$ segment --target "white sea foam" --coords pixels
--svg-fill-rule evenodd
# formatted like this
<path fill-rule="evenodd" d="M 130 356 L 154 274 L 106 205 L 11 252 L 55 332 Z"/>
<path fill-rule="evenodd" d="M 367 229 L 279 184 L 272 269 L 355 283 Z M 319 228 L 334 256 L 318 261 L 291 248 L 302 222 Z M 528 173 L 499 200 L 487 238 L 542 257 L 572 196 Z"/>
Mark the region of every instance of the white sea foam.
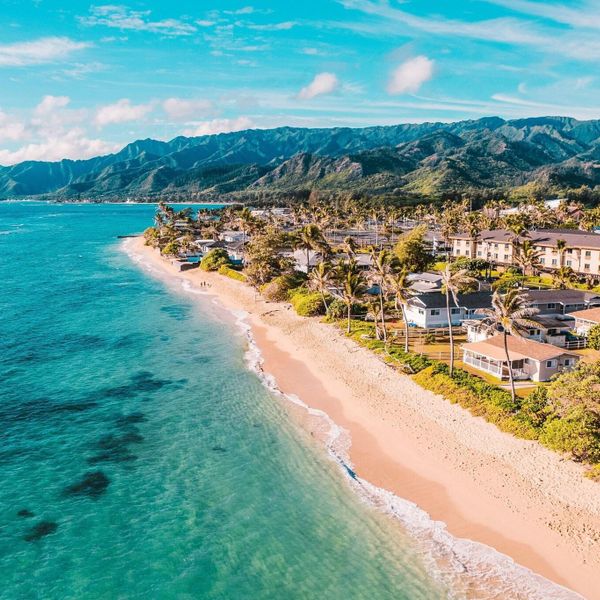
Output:
<path fill-rule="evenodd" d="M 308 414 L 322 420 L 327 432 L 326 445 L 329 457 L 338 465 L 349 484 L 359 495 L 362 500 L 397 519 L 415 542 L 418 551 L 430 574 L 451 591 L 451 597 L 484 600 L 583 600 L 582 596 L 555 583 L 516 563 L 509 557 L 482 543 L 452 536 L 444 523 L 432 519 L 429 514 L 415 504 L 373 484 L 357 475 L 349 458 L 351 439 L 348 431 L 336 424 L 326 412 L 311 407 L 297 396 L 283 393 L 272 375 L 264 371 L 262 354 L 252 334 L 247 312 L 231 310 L 237 326 L 244 336 L 247 344 L 245 355 L 246 364 L 270 392 L 306 410 Z M 123 247 L 130 257 L 149 271 L 158 273 L 157 269 L 131 248 L 131 240 L 124 240 Z M 195 287 L 188 281 L 182 280 L 181 284 L 184 292 L 200 295 L 211 294 Z"/>

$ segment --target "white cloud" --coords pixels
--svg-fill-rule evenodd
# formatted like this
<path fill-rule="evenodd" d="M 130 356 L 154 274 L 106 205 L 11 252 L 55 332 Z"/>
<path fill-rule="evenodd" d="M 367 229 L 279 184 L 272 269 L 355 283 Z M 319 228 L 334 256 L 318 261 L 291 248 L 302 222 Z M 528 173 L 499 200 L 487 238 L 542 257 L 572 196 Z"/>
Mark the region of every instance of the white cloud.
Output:
<path fill-rule="evenodd" d="M 46 116 L 58 109 L 66 107 L 70 102 L 70 98 L 66 96 L 57 96 L 47 95 L 43 97 L 42 101 L 38 104 L 34 110 L 34 114 L 38 116 Z"/>
<path fill-rule="evenodd" d="M 241 116 L 234 119 L 216 119 L 197 123 L 195 127 L 188 129 L 183 132 L 183 135 L 188 136 L 198 136 L 233 132 L 253 128 L 254 124 L 250 118 L 245 116 Z"/>
<path fill-rule="evenodd" d="M 107 125 L 138 120 L 147 115 L 153 108 L 153 104 L 143 104 L 135 105 L 128 99 L 124 98 L 112 104 L 103 106 L 97 110 L 94 121 L 99 128 Z"/>
<path fill-rule="evenodd" d="M 92 6 L 90 16 L 79 18 L 81 23 L 91 26 L 98 25 L 125 30 L 144 31 L 162 34 L 168 36 L 187 36 L 196 32 L 198 28 L 184 21 L 172 18 L 154 21 L 150 19 L 151 11 L 139 11 L 131 10 L 124 6 L 116 5 Z"/>
<path fill-rule="evenodd" d="M 162 105 L 164 110 L 171 119 L 183 119 L 206 116 L 214 113 L 215 109 L 214 105 L 210 100 L 198 99 L 185 99 L 172 97 L 165 100 Z"/>
<path fill-rule="evenodd" d="M 117 151 L 121 146 L 98 139 L 87 138 L 84 130 L 80 128 L 75 128 L 66 132 L 47 138 L 40 142 L 28 144 L 15 150 L 0 150 L 0 165 L 10 165 L 29 160 L 57 161 L 65 158 L 78 159 L 88 158 Z"/>
<path fill-rule="evenodd" d="M 266 24 L 250 24 L 247 26 L 249 29 L 261 31 L 283 31 L 291 29 L 298 24 L 290 20 L 285 22 Z"/>
<path fill-rule="evenodd" d="M 298 98 L 306 100 L 320 95 L 329 94 L 335 91 L 339 85 L 339 80 L 335 74 L 326 72 L 318 73 L 309 85 L 301 89 L 298 94 Z"/>
<path fill-rule="evenodd" d="M 85 42 L 77 42 L 67 37 L 46 37 L 31 41 L 0 45 L 0 67 L 19 66 L 27 66 L 47 63 L 67 58 L 73 52 L 84 49 L 92 45 Z"/>
<path fill-rule="evenodd" d="M 17 120 L 1 110 L 0 111 L 0 142 L 9 141 L 15 142 L 24 139 L 26 135 L 26 129 L 25 124 Z"/>
<path fill-rule="evenodd" d="M 432 78 L 433 74 L 434 62 L 426 57 L 421 55 L 410 59 L 404 62 L 394 69 L 391 75 L 387 88 L 388 94 L 393 94 L 416 93 L 424 83 Z"/>

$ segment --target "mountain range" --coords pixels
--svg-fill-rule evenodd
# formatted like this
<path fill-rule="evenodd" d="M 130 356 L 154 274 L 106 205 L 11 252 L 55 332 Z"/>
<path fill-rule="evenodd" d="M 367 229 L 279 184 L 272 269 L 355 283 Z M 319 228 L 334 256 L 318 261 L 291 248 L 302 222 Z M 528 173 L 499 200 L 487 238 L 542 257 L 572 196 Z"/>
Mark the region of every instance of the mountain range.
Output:
<path fill-rule="evenodd" d="M 373 195 L 392 194 L 434 197 L 453 192 L 517 187 L 536 180 L 560 188 L 600 185 L 600 120 L 581 121 L 565 117 L 551 117 L 505 120 L 498 116 L 452 123 L 430 123 L 360 128 L 302 128 L 286 127 L 193 137 L 177 137 L 167 142 L 148 139 L 135 141 L 114 154 L 83 160 L 64 160 L 57 162 L 28 161 L 16 165 L 0 167 L 0 198 L 91 199 L 99 200 L 180 196 L 214 199 L 229 195 L 299 192 L 314 189 L 362 192 Z"/>

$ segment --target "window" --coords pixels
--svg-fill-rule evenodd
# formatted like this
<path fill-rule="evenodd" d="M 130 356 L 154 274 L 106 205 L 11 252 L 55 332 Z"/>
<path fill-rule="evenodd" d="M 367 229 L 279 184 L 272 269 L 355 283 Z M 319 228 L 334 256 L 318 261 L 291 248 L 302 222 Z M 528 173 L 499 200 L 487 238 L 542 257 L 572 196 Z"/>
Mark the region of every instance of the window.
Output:
<path fill-rule="evenodd" d="M 418 312 L 420 315 L 424 315 L 425 313 L 426 312 L 422 309 L 420 308 L 419 307 Z"/>
<path fill-rule="evenodd" d="M 538 329 L 532 329 L 529 331 L 530 335 L 535 336 L 540 335 L 541 331 Z"/>
<path fill-rule="evenodd" d="M 552 309 L 556 308 L 556 303 L 548 303 L 547 306 L 548 309 Z"/>
<path fill-rule="evenodd" d="M 546 362 L 546 366 L 547 368 L 551 368 L 555 367 L 556 363 L 556 361 L 554 360 L 549 360 L 547 361 Z"/>
<path fill-rule="evenodd" d="M 591 258 L 591 251 L 587 250 L 585 253 L 585 258 Z"/>
<path fill-rule="evenodd" d="M 572 266 L 572 262 L 571 260 L 567 260 L 566 263 L 566 265 L 570 267 Z"/>
<path fill-rule="evenodd" d="M 465 253 L 466 256 L 470 256 L 470 251 L 468 250 L 466 250 Z"/>
<path fill-rule="evenodd" d="M 509 256 L 505 254 L 504 257 L 504 261 L 508 261 L 509 260 Z"/>
<path fill-rule="evenodd" d="M 542 256 L 539 260 L 540 264 L 543 265 L 545 264 L 545 258 L 543 257 Z"/>
<path fill-rule="evenodd" d="M 590 270 L 590 264 L 586 263 L 585 265 L 584 263 L 584 270 Z"/>
<path fill-rule="evenodd" d="M 460 314 L 460 308 L 451 308 L 451 314 L 455 315 L 456 314 Z"/>
<path fill-rule="evenodd" d="M 504 247 L 505 250 L 508 250 L 509 248 L 509 244 L 505 244 Z"/>
<path fill-rule="evenodd" d="M 498 245 L 496 242 L 494 245 L 494 249 L 498 249 Z"/>
<path fill-rule="evenodd" d="M 566 252 L 568 254 L 573 254 L 573 250 L 571 249 L 567 249 Z"/>
<path fill-rule="evenodd" d="M 494 259 L 498 259 L 498 253 L 495 253 L 494 255 Z"/>
<path fill-rule="evenodd" d="M 558 263 L 557 259 L 552 259 L 552 266 L 556 266 Z"/>
<path fill-rule="evenodd" d="M 439 316 L 440 314 L 440 309 L 431 309 L 431 316 Z"/>
<path fill-rule="evenodd" d="M 564 361 L 564 365 L 567 367 L 572 365 L 574 363 L 574 359 L 568 358 L 567 357 Z"/>
<path fill-rule="evenodd" d="M 483 253 L 481 252 L 483 251 L 479 250 L 477 252 L 477 256 L 481 257 Z"/>

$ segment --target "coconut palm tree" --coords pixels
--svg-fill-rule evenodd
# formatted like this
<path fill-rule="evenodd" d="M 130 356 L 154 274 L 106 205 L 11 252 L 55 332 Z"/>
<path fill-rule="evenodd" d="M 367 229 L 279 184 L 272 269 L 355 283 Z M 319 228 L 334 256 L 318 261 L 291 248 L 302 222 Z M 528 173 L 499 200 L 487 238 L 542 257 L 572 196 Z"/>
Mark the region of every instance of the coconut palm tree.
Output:
<path fill-rule="evenodd" d="M 449 375 L 453 376 L 454 360 L 454 343 L 453 330 L 451 318 L 451 298 L 455 306 L 458 306 L 458 294 L 478 281 L 468 273 L 467 269 L 461 269 L 453 271 L 448 264 L 445 268 L 442 272 L 442 285 L 446 300 L 446 311 L 449 331 L 450 353 Z"/>
<path fill-rule="evenodd" d="M 577 276 L 571 267 L 566 266 L 562 266 L 557 270 L 553 272 L 552 278 L 552 282 L 553 286 L 559 289 L 566 289 L 568 288 L 577 281 Z"/>
<path fill-rule="evenodd" d="M 515 257 L 515 261 L 522 271 L 522 273 L 525 277 L 528 273 L 535 275 L 536 270 L 541 267 L 540 259 L 541 253 L 538 251 L 530 240 L 525 240 L 521 243 L 515 243 L 515 248 L 516 252 Z"/>
<path fill-rule="evenodd" d="M 483 326 L 486 331 L 496 333 L 498 329 L 502 331 L 504 347 L 508 370 L 512 398 L 515 402 L 516 395 L 514 383 L 514 379 L 508 347 L 508 335 L 523 335 L 528 329 L 537 325 L 531 318 L 539 312 L 537 308 L 533 308 L 524 293 L 516 288 L 511 288 L 503 296 L 499 291 L 495 291 L 492 297 L 492 309 L 481 309 L 481 313 L 485 315 Z"/>
<path fill-rule="evenodd" d="M 383 339 L 387 344 L 387 330 L 385 322 L 385 307 L 389 294 L 388 277 L 392 272 L 398 261 L 394 254 L 390 251 L 386 250 L 377 251 L 371 247 L 371 260 L 372 258 L 371 275 L 372 279 L 377 283 L 379 290 L 378 296 L 380 307 L 378 313 L 381 319 Z"/>
<path fill-rule="evenodd" d="M 324 255 L 329 252 L 329 246 L 322 233 L 321 229 L 315 224 L 309 224 L 304 226 L 293 235 L 293 243 L 295 249 L 304 250 L 306 254 L 307 273 L 310 273 L 310 251 L 319 252 Z"/>
<path fill-rule="evenodd" d="M 559 256 L 559 266 L 561 269 L 564 265 L 564 255 L 567 249 L 567 243 L 565 240 L 561 239 L 557 239 L 556 244 L 556 248 L 558 252 Z"/>
<path fill-rule="evenodd" d="M 394 297 L 396 310 L 400 310 L 403 315 L 405 339 L 404 348 L 405 353 L 409 351 L 409 327 L 406 312 L 406 308 L 410 299 L 414 294 L 410 282 L 408 278 L 409 272 L 405 267 L 389 274 L 387 278 L 389 287 Z"/>
<path fill-rule="evenodd" d="M 309 274 L 308 279 L 308 284 L 311 289 L 318 291 L 321 295 L 326 315 L 329 311 L 328 304 L 326 298 L 326 292 L 328 291 L 328 287 L 334 275 L 331 264 L 327 262 L 321 261 L 316 266 Z"/>
<path fill-rule="evenodd" d="M 351 315 L 352 305 L 365 293 L 366 289 L 364 277 L 363 273 L 358 268 L 357 263 L 353 260 L 339 262 L 336 268 L 336 279 L 340 289 L 338 296 L 345 303 L 347 310 L 347 334 L 351 333 Z"/>
<path fill-rule="evenodd" d="M 243 241 L 246 242 L 248 233 L 255 222 L 255 218 L 252 214 L 252 211 L 247 207 L 245 207 L 236 213 L 235 221 L 241 232 L 242 232 L 244 237 Z"/>

